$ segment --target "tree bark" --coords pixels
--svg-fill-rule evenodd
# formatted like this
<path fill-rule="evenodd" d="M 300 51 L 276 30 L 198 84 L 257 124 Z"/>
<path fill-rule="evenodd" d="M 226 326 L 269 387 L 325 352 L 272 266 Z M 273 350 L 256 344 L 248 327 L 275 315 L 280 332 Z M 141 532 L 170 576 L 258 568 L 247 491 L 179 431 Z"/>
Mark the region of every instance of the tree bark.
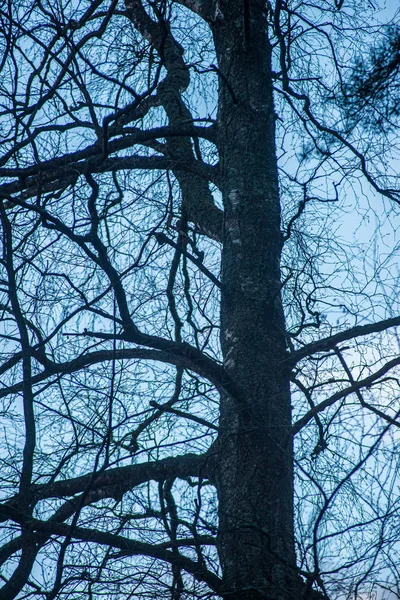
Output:
<path fill-rule="evenodd" d="M 227 600 L 253 600 L 264 598 L 288 600 L 300 597 L 296 571 L 293 522 L 293 468 L 289 377 L 286 365 L 285 328 L 280 292 L 280 258 L 282 243 L 280 228 L 280 205 L 275 144 L 275 120 L 271 71 L 271 54 L 264 3 L 252 0 L 247 8 L 242 0 L 225 0 L 219 3 L 219 16 L 213 28 L 220 77 L 218 142 L 220 154 L 225 215 L 222 259 L 221 341 L 225 367 L 244 391 L 249 409 L 244 412 L 226 396 L 221 399 L 219 462 L 217 481 L 219 501 L 219 551 Z"/>

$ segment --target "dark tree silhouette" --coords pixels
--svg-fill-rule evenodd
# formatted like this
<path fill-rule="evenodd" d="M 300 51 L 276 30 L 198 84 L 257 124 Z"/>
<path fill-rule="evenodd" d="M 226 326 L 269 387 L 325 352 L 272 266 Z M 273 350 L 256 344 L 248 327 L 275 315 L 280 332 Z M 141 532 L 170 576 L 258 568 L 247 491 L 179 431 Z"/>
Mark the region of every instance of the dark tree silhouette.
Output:
<path fill-rule="evenodd" d="M 400 59 L 400 29 L 398 25 L 391 24 L 381 29 L 375 37 L 376 43 L 370 48 L 367 56 L 358 56 L 355 60 L 354 66 L 348 77 L 347 83 L 344 88 L 344 96 L 342 104 L 350 126 L 361 122 L 363 127 L 374 130 L 378 130 L 379 134 L 385 133 L 398 125 L 397 121 L 400 114 L 399 87 Z"/>
<path fill-rule="evenodd" d="M 0 83 L 1 349 L 1 587 L 0 599 L 223 598 L 227 600 L 298 600 L 302 598 L 367 598 L 386 590 L 399 595 L 398 498 L 399 393 L 397 228 L 396 143 L 349 121 L 342 98 L 357 51 L 373 43 L 376 12 L 369 2 L 295 2 L 242 0 L 10 0 L 0 3 L 1 79 Z"/>

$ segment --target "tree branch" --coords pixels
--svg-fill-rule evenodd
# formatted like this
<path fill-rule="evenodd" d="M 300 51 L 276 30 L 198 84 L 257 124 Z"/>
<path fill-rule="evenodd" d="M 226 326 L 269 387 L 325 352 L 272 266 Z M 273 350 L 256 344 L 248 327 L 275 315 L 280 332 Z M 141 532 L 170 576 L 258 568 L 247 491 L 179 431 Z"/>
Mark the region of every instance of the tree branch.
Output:
<path fill-rule="evenodd" d="M 212 3 L 208 0 L 176 0 L 177 3 L 189 9 L 193 12 L 197 14 L 205 20 L 207 21 L 211 19 Z"/>
<path fill-rule="evenodd" d="M 342 342 L 351 340 L 355 338 L 383 331 L 389 328 L 400 326 L 400 316 L 388 319 L 365 325 L 356 326 L 344 331 L 338 333 L 334 335 L 311 343 L 306 345 L 302 348 L 293 352 L 289 358 L 289 362 L 294 365 L 303 358 L 319 352 L 329 351 Z"/>
<path fill-rule="evenodd" d="M 214 591 L 218 593 L 222 591 L 222 583 L 219 577 L 206 569 L 202 563 L 196 562 L 176 552 L 170 551 L 165 549 L 164 545 L 155 545 L 133 540 L 113 533 L 75 526 L 71 532 L 71 528 L 68 524 L 51 522 L 50 521 L 44 522 L 37 519 L 29 519 L 29 525 L 32 530 L 49 535 L 64 536 L 71 535 L 73 539 L 90 542 L 112 547 L 117 548 L 126 556 L 144 555 L 173 564 L 191 574 L 198 581 L 204 582 Z"/>
<path fill-rule="evenodd" d="M 157 13 L 158 21 L 153 20 L 144 9 L 141 0 L 126 0 L 127 16 L 142 35 L 149 41 L 158 54 L 167 71 L 167 75 L 158 87 L 158 93 L 171 125 L 176 126 L 183 122 L 193 122 L 193 118 L 182 97 L 182 93 L 186 90 L 190 82 L 190 71 L 183 58 L 183 49 L 173 36 L 169 24 L 161 13 Z M 222 212 L 216 207 L 206 179 L 200 176 L 189 176 L 180 169 L 172 168 L 172 170 L 180 185 L 182 194 L 182 208 L 187 214 L 188 219 L 198 227 L 201 233 L 218 241 L 222 240 L 222 227 L 223 223 Z M 179 158 L 188 165 L 195 160 L 192 144 L 189 137 L 180 139 L 171 139 L 167 141 L 168 152 L 172 156 Z M 200 2 L 193 1 L 191 5 L 200 7 Z"/>
<path fill-rule="evenodd" d="M 90 487 L 90 494 L 94 494 L 92 501 L 116 496 L 120 497 L 129 490 L 151 480 L 156 481 L 163 481 L 169 478 L 185 478 L 191 476 L 209 476 L 211 456 L 207 453 L 201 455 L 188 453 L 180 456 L 167 458 L 151 462 L 113 468 L 99 473 L 94 478 L 92 473 L 74 478 L 57 481 L 47 484 L 33 484 L 30 489 L 30 498 L 33 503 L 46 498 L 62 498 L 71 497 L 82 493 Z M 0 505 L 0 522 L 11 520 L 21 523 L 22 513 L 17 509 L 18 499 L 17 495 Z M 99 498 L 96 494 L 100 489 L 101 493 Z"/>
<path fill-rule="evenodd" d="M 356 393 L 363 388 L 371 386 L 374 383 L 391 369 L 400 364 L 400 357 L 396 357 L 396 358 L 388 362 L 376 372 L 361 380 L 354 382 L 354 384 L 342 390 L 337 392 L 317 405 L 309 411 L 295 423 L 292 428 L 292 434 L 295 435 L 316 415 L 321 412 L 326 408 L 332 405 L 337 401 L 353 393 Z"/>

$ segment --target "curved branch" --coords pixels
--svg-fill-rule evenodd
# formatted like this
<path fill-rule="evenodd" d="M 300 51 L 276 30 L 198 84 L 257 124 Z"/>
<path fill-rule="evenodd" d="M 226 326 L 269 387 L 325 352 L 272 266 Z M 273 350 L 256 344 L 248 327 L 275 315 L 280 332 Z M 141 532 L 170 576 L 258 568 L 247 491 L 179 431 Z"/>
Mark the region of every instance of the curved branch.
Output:
<path fill-rule="evenodd" d="M 113 468 L 97 474 L 94 479 L 92 473 L 69 479 L 56 481 L 48 484 L 33 484 L 30 489 L 30 499 L 35 502 L 48 498 L 60 498 L 71 497 L 84 492 L 90 485 L 91 502 L 110 497 L 119 497 L 131 489 L 149 481 L 162 481 L 169 478 L 183 478 L 200 475 L 210 477 L 212 455 L 208 453 L 200 455 L 188 453 L 180 456 L 167 458 L 151 462 Z M 11 520 L 20 523 L 24 521 L 23 515 L 17 508 L 18 495 L 0 505 L 0 522 Z"/>
<path fill-rule="evenodd" d="M 289 357 L 289 361 L 293 366 L 301 359 L 316 353 L 331 350 L 341 342 L 348 341 L 358 337 L 380 332 L 390 328 L 400 326 L 400 316 L 388 319 L 365 325 L 356 326 L 344 331 L 338 333 L 334 335 L 311 343 L 306 345 L 302 348 L 293 352 Z"/>
<path fill-rule="evenodd" d="M 210 20 L 212 12 L 212 2 L 209 0 L 176 0 L 178 4 L 180 4 L 185 7 L 189 9 L 193 12 L 197 14 L 206 21 Z"/>
<path fill-rule="evenodd" d="M 227 392 L 243 408 L 247 407 L 247 402 L 241 390 L 226 372 L 223 366 L 185 342 L 181 343 L 143 334 L 138 334 L 141 339 L 142 344 L 155 348 L 154 350 L 141 348 L 127 349 L 121 349 L 114 352 L 107 350 L 94 352 L 65 363 L 56 363 L 47 360 L 43 363 L 43 355 L 38 353 L 37 360 L 46 366 L 44 371 L 32 377 L 31 383 L 34 385 L 46 380 L 53 375 L 70 374 L 91 365 L 104 361 L 135 359 L 136 358 L 158 361 L 182 367 L 194 372 L 208 380 L 215 385 L 218 390 Z M 20 382 L 0 390 L 0 398 L 19 392 L 24 384 Z M 97 337 L 95 333 L 85 332 L 84 336 Z"/>
<path fill-rule="evenodd" d="M 191 476 L 197 476 L 207 468 L 208 454 L 201 455 L 188 453 L 180 456 L 167 458 L 151 462 L 132 465 L 110 469 L 97 475 L 91 486 L 91 490 L 118 486 L 119 492 L 131 489 L 148 481 L 162 481 L 168 478 L 183 478 Z M 32 486 L 34 496 L 40 499 L 52 497 L 61 497 L 74 495 L 84 491 L 93 477 L 92 472 L 82 476 L 63 481 L 56 481 L 49 485 L 45 484 Z"/>
<path fill-rule="evenodd" d="M 40 163 L 39 168 L 34 167 L 10 169 L 0 169 L 0 177 L 15 177 L 19 180 L 0 185 L 0 197 L 10 200 L 12 195 L 23 192 L 22 198 L 28 198 L 44 192 L 56 191 L 71 183 L 71 177 L 75 180 L 80 175 L 133 169 L 152 170 L 163 170 L 174 169 L 178 171 L 183 170 L 197 175 L 201 178 L 211 181 L 217 185 L 217 168 L 199 161 L 194 160 L 187 162 L 178 159 L 158 156 L 148 156 L 132 155 L 103 159 L 103 154 L 97 146 L 92 146 L 84 151 L 63 157 L 67 164 L 62 164 L 56 159 Z M 116 152 L 122 148 L 128 148 L 132 145 L 126 137 L 109 143 L 109 153 Z"/>
<path fill-rule="evenodd" d="M 182 92 L 186 90 L 190 82 L 190 71 L 183 58 L 183 50 L 181 45 L 174 37 L 169 23 L 161 12 L 153 5 L 154 12 L 158 20 L 153 20 L 145 10 L 141 0 L 126 0 L 127 17 L 132 21 L 135 27 L 151 44 L 158 54 L 162 63 L 167 71 L 167 75 L 158 87 L 158 93 L 171 125 L 176 126 L 183 122 L 193 122 L 192 115 L 182 96 Z M 180 185 L 182 196 L 182 208 L 187 214 L 188 219 L 196 225 L 202 234 L 221 242 L 223 225 L 222 212 L 215 204 L 206 179 L 201 176 L 190 176 L 181 169 L 172 168 L 173 172 Z M 168 154 L 179 158 L 189 165 L 193 162 L 202 162 L 199 148 L 197 154 L 198 161 L 196 161 L 190 137 L 167 140 Z M 200 7 L 200 2 L 196 1 L 191 1 L 192 7 Z M 201 6 L 206 8 L 206 4 L 202 1 Z"/>
<path fill-rule="evenodd" d="M 32 519 L 28 522 L 32 530 L 49 535 L 65 536 L 71 535 L 73 539 L 78 540 L 96 543 L 102 545 L 117 548 L 121 551 L 121 555 L 128 556 L 142 555 L 152 557 L 177 566 L 193 576 L 198 581 L 204 582 L 214 591 L 218 593 L 222 591 L 222 581 L 213 573 L 206 569 L 202 563 L 196 562 L 176 552 L 166 550 L 164 545 L 154 545 L 134 540 L 112 533 L 93 529 L 78 527 L 74 527 L 72 531 L 70 526 L 64 523 L 44 522 L 37 519 Z"/>
<path fill-rule="evenodd" d="M 321 402 L 294 423 L 292 430 L 293 435 L 297 434 L 309 421 L 326 408 L 332 405 L 337 401 L 353 393 L 356 393 L 363 388 L 369 387 L 390 370 L 394 367 L 400 365 L 400 357 L 396 357 L 396 358 L 388 362 L 376 372 L 361 380 L 354 382 L 354 384 L 342 390 L 337 392 L 325 400 Z M 389 423 L 393 423 L 391 419 Z"/>

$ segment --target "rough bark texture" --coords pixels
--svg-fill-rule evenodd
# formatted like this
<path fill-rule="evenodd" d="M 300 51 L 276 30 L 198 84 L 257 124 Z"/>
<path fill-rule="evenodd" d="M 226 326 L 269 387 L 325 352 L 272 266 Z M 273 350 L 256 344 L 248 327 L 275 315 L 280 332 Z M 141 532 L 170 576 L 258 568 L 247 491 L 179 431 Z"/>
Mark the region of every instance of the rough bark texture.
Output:
<path fill-rule="evenodd" d="M 280 296 L 280 206 L 274 136 L 274 118 L 270 57 L 266 17 L 262 2 L 251 2 L 247 13 L 242 0 L 220 2 L 221 15 L 213 29 L 220 71 L 219 136 L 225 215 L 223 237 L 221 325 L 224 365 L 244 391 L 250 409 L 242 412 L 228 397 L 222 398 L 221 415 L 220 458 L 218 472 L 218 488 L 220 521 L 219 550 L 227 599 L 287 599 L 300 597 L 295 569 L 292 494 L 293 483 L 289 381 L 285 366 L 286 356 L 283 313 Z"/>

